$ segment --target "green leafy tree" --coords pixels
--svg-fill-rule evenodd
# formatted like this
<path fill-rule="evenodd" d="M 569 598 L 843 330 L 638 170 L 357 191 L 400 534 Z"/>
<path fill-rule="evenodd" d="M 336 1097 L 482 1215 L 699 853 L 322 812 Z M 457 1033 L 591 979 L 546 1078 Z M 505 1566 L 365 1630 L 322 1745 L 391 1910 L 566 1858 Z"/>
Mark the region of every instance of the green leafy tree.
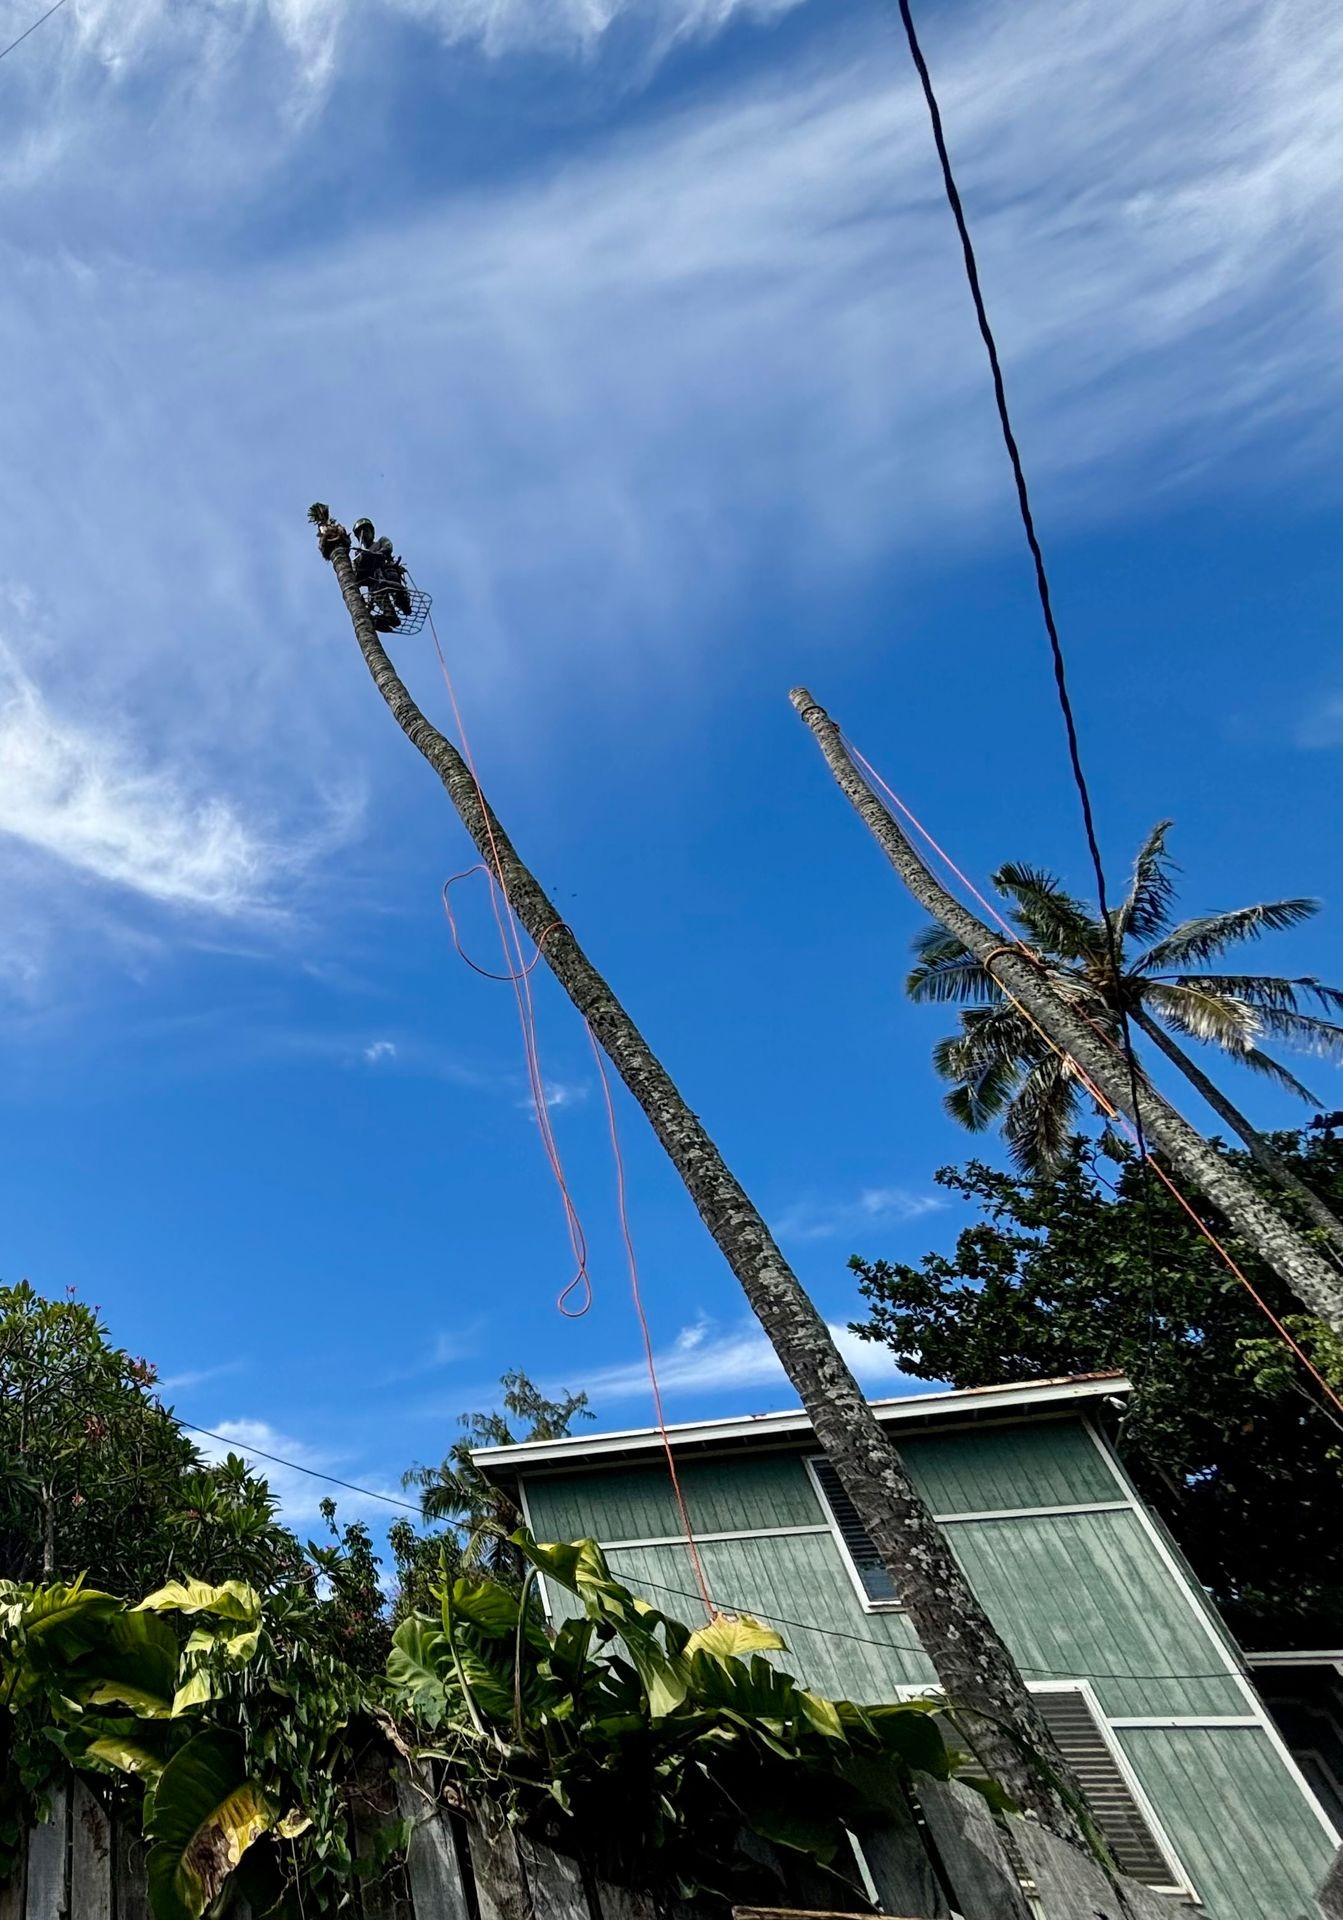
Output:
<path fill-rule="evenodd" d="M 1249 1646 L 1337 1645 L 1343 1635 L 1343 1425 L 1181 1208 L 1125 1153 L 1116 1163 L 1099 1145 L 1073 1138 L 1052 1177 L 1014 1176 L 975 1162 L 938 1173 L 940 1184 L 979 1208 L 982 1217 L 959 1232 L 953 1254 L 927 1253 L 919 1265 L 853 1259 L 869 1315 L 853 1330 L 890 1347 L 903 1371 L 963 1388 L 1117 1368 L 1138 1384 L 1122 1438 L 1124 1457 L 1142 1492 L 1165 1520 L 1240 1638 Z M 1299 1311 L 1279 1281 L 1243 1247 L 1233 1248 L 1247 1276 L 1337 1388 L 1343 1391 L 1343 1349 L 1328 1327 Z M 1343 1146 L 1330 1127 L 1273 1136 L 1274 1150 L 1336 1204 L 1343 1203 Z"/>
<path fill-rule="evenodd" d="M 445 1571 L 455 1574 L 465 1564 L 514 1582 L 521 1580 L 523 1563 L 510 1537 L 521 1524 L 521 1516 L 506 1495 L 477 1471 L 471 1457 L 473 1449 L 568 1437 L 576 1419 L 591 1419 L 586 1393 L 568 1393 L 551 1400 L 520 1370 L 505 1372 L 500 1381 L 502 1410 L 461 1414 L 459 1435 L 438 1466 L 414 1466 L 403 1475 L 403 1486 L 419 1489 L 424 1519 L 440 1526 L 430 1534 L 419 1533 L 410 1521 L 396 1521 L 387 1535 L 395 1556 L 398 1597 L 393 1610 L 398 1618 L 411 1611 L 431 1609 Z"/>
<path fill-rule="evenodd" d="M 95 1309 L 74 1298 L 44 1299 L 27 1281 L 0 1288 L 0 1576 L 18 1580 L 83 1575 L 94 1584 L 127 1588 L 187 1564 L 206 1578 L 242 1577 L 262 1586 L 292 1576 L 304 1561 L 299 1543 L 278 1522 L 270 1490 L 238 1456 L 208 1465 L 156 1395 L 153 1365 L 113 1345 Z"/>
<path fill-rule="evenodd" d="M 1343 1026 L 1306 1009 L 1311 1002 L 1328 1013 L 1343 1010 L 1343 991 L 1309 978 L 1219 971 L 1215 966 L 1229 947 L 1302 924 L 1319 909 L 1310 899 L 1284 899 L 1173 922 L 1175 871 L 1165 847 L 1170 821 L 1156 825 L 1138 854 L 1129 891 L 1111 916 L 1119 971 L 1099 912 L 1068 894 L 1052 876 L 1023 863 L 1007 863 L 993 877 L 1012 919 L 1058 996 L 1076 1007 L 1114 1039 L 1119 1035 L 1121 1009 L 1135 1029 L 1194 1085 L 1264 1170 L 1342 1250 L 1343 1225 L 1186 1052 L 1181 1039 L 1207 1044 L 1310 1102 L 1316 1098 L 1262 1043 L 1275 1042 L 1331 1060 L 1343 1061 Z M 960 1006 L 960 1029 L 934 1049 L 935 1068 L 954 1085 L 944 1104 L 956 1120 L 975 1133 L 999 1122 L 1013 1159 L 1026 1172 L 1047 1172 L 1060 1162 L 1088 1100 L 1080 1081 L 975 956 L 953 935 L 936 923 L 915 938 L 916 964 L 906 979 L 907 993 L 917 1002 Z"/>

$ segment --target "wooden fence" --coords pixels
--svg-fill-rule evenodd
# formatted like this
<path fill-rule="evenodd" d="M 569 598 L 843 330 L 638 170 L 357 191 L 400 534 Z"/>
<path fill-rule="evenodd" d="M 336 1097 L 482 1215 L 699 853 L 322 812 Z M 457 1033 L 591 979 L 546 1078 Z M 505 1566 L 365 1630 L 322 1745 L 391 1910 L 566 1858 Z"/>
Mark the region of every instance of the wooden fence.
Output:
<path fill-rule="evenodd" d="M 1127 1881 L 1117 1885 L 1101 1868 L 1032 1823 L 1014 1818 L 999 1824 L 981 1797 L 958 1784 L 921 1785 L 916 1808 L 856 1836 L 880 1911 L 904 1920 L 1173 1920 L 1184 1904 Z M 404 1871 L 356 1883 L 355 1920 L 726 1920 L 722 1904 L 671 1902 L 595 1879 L 582 1863 L 504 1826 L 497 1833 L 438 1804 L 404 1771 L 355 1818 L 356 1853 L 368 1855 L 378 1825 L 399 1813 L 411 1824 Z M 50 1820 L 31 1830 L 20 1866 L 0 1893 L 0 1920 L 150 1920 L 139 1831 L 113 1819 L 78 1777 L 54 1795 Z M 766 1848 L 754 1856 L 784 1876 L 777 1905 L 735 1908 L 735 1920 L 777 1920 L 831 1906 L 807 1871 Z M 1343 1913 L 1324 1889 L 1318 1913 L 1332 1920 Z M 238 1902 L 232 1920 L 251 1920 Z"/>

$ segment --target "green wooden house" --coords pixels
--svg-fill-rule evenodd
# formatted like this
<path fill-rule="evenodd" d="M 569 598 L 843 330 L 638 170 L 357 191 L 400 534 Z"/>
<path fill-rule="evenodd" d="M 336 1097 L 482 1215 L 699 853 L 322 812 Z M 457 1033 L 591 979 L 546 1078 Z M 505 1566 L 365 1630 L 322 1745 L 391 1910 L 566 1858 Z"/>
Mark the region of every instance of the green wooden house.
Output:
<path fill-rule="evenodd" d="M 1120 1376 L 1096 1376 L 980 1390 L 929 1393 L 873 1403 L 1078 1772 L 1122 1866 L 1212 1920 L 1305 1920 L 1340 1839 L 1333 1823 L 1270 1718 L 1240 1652 L 1161 1525 L 1140 1500 L 1108 1437 L 1129 1386 Z M 927 1690 L 934 1676 L 866 1535 L 800 1412 L 678 1425 L 671 1436 L 700 1554 L 716 1604 L 778 1625 L 791 1669 L 828 1694 L 873 1703 Z M 477 1451 L 476 1465 L 512 1493 L 539 1539 L 597 1538 L 622 1579 L 692 1625 L 703 1616 L 657 1430 L 633 1430 Z M 562 1611 L 569 1596 L 549 1593 L 546 1606 Z"/>

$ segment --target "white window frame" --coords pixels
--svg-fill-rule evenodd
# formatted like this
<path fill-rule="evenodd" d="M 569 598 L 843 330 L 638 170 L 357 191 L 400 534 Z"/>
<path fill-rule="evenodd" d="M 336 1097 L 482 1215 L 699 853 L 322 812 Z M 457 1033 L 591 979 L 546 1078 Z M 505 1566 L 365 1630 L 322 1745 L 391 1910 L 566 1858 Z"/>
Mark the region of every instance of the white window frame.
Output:
<path fill-rule="evenodd" d="M 807 1454 L 804 1458 L 804 1465 L 821 1513 L 833 1539 L 862 1611 L 867 1614 L 900 1615 L 908 1611 L 902 1600 L 874 1600 L 868 1594 L 856 1563 L 853 1559 L 815 1468 L 815 1460 L 824 1456 Z"/>

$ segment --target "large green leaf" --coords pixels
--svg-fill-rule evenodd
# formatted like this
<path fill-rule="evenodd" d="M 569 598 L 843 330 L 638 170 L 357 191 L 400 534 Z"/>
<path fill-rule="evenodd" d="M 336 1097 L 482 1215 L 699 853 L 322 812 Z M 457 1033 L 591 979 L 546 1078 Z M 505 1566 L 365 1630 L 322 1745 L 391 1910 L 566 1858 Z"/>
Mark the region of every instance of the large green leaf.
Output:
<path fill-rule="evenodd" d="M 150 1900 L 155 1920 L 196 1920 L 217 1895 L 249 1846 L 273 1824 L 273 1814 L 257 1784 L 246 1777 L 240 1740 L 212 1728 L 194 1736 L 168 1763 L 156 1784 L 147 1865 Z"/>
<path fill-rule="evenodd" d="M 86 1756 L 105 1765 L 133 1775 L 153 1777 L 162 1772 L 165 1761 L 148 1746 L 128 1736 L 109 1734 L 89 1742 L 85 1750 Z"/>
<path fill-rule="evenodd" d="M 419 1615 L 412 1615 L 402 1621 L 395 1631 L 387 1666 L 387 1677 L 394 1694 L 405 1708 L 435 1727 L 446 1714 L 445 1678 L 451 1671 L 451 1657 L 445 1634 L 437 1624 Z"/>
<path fill-rule="evenodd" d="M 513 1640 L 517 1635 L 520 1595 L 492 1580 L 460 1578 L 453 1585 L 451 1611 L 455 1619 L 467 1622 L 480 1633 L 492 1638 Z M 533 1612 L 524 1606 L 523 1630 L 525 1639 L 539 1650 L 548 1650 L 550 1642 L 544 1628 Z"/>
<path fill-rule="evenodd" d="M 123 1703 L 145 1717 L 164 1717 L 170 1712 L 177 1681 L 179 1649 L 171 1624 L 155 1614 L 119 1612 L 100 1622 L 96 1643 L 80 1658 L 72 1674 L 72 1690 L 91 1705 Z"/>
<path fill-rule="evenodd" d="M 196 1579 L 170 1582 L 141 1601 L 136 1611 L 178 1611 L 186 1613 L 207 1612 L 251 1625 L 260 1620 L 262 1604 L 259 1594 L 250 1586 L 240 1580 L 228 1580 L 216 1586 Z"/>

